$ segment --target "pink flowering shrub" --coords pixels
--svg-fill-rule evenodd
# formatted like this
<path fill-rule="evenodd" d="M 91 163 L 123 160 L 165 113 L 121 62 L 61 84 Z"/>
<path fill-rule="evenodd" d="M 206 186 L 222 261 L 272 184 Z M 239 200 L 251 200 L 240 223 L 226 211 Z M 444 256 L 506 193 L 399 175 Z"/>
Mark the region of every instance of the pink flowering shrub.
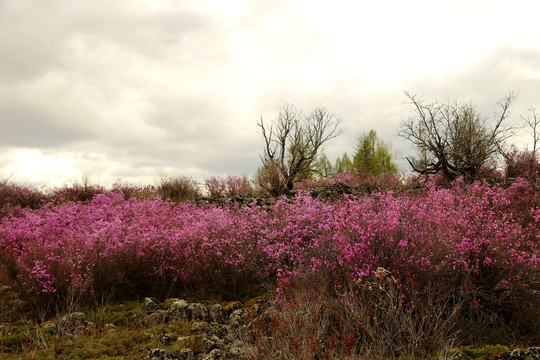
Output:
<path fill-rule="evenodd" d="M 540 182 L 540 164 L 539 155 L 529 151 L 519 151 L 516 147 L 512 147 L 511 151 L 505 155 L 505 176 L 512 179 L 523 178 L 538 186 Z"/>
<path fill-rule="evenodd" d="M 69 294 L 77 294 L 88 301 L 93 297 L 155 296 L 164 297 L 187 292 L 233 298 L 245 294 L 263 282 L 277 281 L 277 299 L 286 304 L 296 283 L 308 283 L 329 293 L 350 298 L 353 285 L 384 269 L 394 279 L 406 312 L 414 298 L 415 303 L 429 302 L 429 296 L 436 296 L 461 305 L 461 321 L 469 328 L 489 314 L 508 322 L 515 330 L 538 334 L 540 275 L 540 213 L 537 194 L 527 182 L 518 182 L 506 189 L 479 183 L 468 185 L 459 182 L 452 189 L 442 189 L 432 186 L 416 194 L 385 192 L 357 198 L 350 195 L 332 203 L 301 194 L 291 200 L 280 198 L 267 211 L 256 205 L 241 207 L 235 205 L 198 207 L 191 204 L 175 204 L 159 199 L 126 199 L 122 193 L 97 194 L 90 201 L 46 205 L 36 210 L 26 209 L 3 219 L 0 225 L 0 280 L 16 287 L 37 310 L 62 300 Z"/>
<path fill-rule="evenodd" d="M 228 176 L 226 177 L 210 177 L 205 180 L 205 185 L 208 191 L 208 195 L 211 197 L 232 197 L 240 195 L 248 195 L 254 192 L 252 187 L 248 179 L 243 177 L 235 176 Z"/>
<path fill-rule="evenodd" d="M 132 199 L 125 201 L 122 194 L 96 195 L 88 204 L 68 203 L 56 206 L 50 204 L 36 211 L 24 211 L 20 216 L 6 219 L 0 229 L 2 280 L 12 283 L 35 304 L 57 301 L 70 293 L 101 296 L 125 296 L 152 293 L 158 296 L 190 289 L 208 293 L 220 293 L 224 296 L 233 297 L 268 274 L 264 243 L 257 231 L 263 211 L 257 208 L 201 208 L 188 204 L 172 206 L 160 199 L 139 201 Z"/>
<path fill-rule="evenodd" d="M 88 178 L 85 177 L 84 176 L 80 182 L 74 182 L 70 184 L 67 184 L 62 187 L 54 189 L 50 195 L 50 200 L 57 203 L 72 202 L 82 202 L 90 200 L 96 195 L 105 193 L 106 189 L 98 185 L 91 184 Z"/>
<path fill-rule="evenodd" d="M 219 177 L 210 177 L 206 179 L 205 180 L 205 185 L 208 191 L 208 196 L 213 197 L 225 196 L 226 185 L 224 179 Z"/>
<path fill-rule="evenodd" d="M 226 196 L 248 195 L 253 194 L 254 190 L 250 182 L 247 177 L 231 176 L 227 176 L 226 181 Z"/>
<path fill-rule="evenodd" d="M 47 197 L 37 190 L 27 186 L 17 185 L 8 180 L 0 179 L 0 218 L 8 213 L 13 207 L 26 208 L 24 207 L 36 208 L 42 205 L 47 199 Z"/>
<path fill-rule="evenodd" d="M 504 172 L 496 168 L 496 162 L 494 162 L 492 166 L 481 166 L 478 171 L 476 175 L 476 180 L 484 180 L 491 184 L 501 184 L 504 180 Z"/>

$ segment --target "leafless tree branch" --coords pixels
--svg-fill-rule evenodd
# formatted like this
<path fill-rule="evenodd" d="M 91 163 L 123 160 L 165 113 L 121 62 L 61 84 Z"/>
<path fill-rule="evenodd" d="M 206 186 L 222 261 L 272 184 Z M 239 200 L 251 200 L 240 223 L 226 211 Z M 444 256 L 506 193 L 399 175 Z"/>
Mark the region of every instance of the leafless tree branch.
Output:
<path fill-rule="evenodd" d="M 414 115 L 402 122 L 398 135 L 410 141 L 417 149 L 422 156 L 407 159 L 414 171 L 423 174 L 442 173 L 446 180 L 453 181 L 459 176 L 463 176 L 467 180 L 473 180 L 481 167 L 490 158 L 500 151 L 502 146 L 507 139 L 514 134 L 514 128 L 505 126 L 505 121 L 508 115 L 510 106 L 516 97 L 514 93 L 510 93 L 498 102 L 499 110 L 494 124 L 490 127 L 486 119 L 481 117 L 472 104 L 449 101 L 441 104 L 436 102 L 427 104 L 415 95 L 405 92 L 414 111 Z"/>
<path fill-rule="evenodd" d="M 294 183 L 299 175 L 315 171 L 314 165 L 325 143 L 341 134 L 340 124 L 341 120 L 336 115 L 329 112 L 324 108 L 317 108 L 304 117 L 294 106 L 287 104 L 282 107 L 277 118 L 269 128 L 264 124 L 262 116 L 258 122 L 265 144 L 264 153 L 261 157 L 264 170 L 269 171 L 277 171 L 280 176 L 272 176 L 273 179 L 280 178 L 281 182 L 274 181 L 269 192 L 276 195 L 292 190 Z"/>

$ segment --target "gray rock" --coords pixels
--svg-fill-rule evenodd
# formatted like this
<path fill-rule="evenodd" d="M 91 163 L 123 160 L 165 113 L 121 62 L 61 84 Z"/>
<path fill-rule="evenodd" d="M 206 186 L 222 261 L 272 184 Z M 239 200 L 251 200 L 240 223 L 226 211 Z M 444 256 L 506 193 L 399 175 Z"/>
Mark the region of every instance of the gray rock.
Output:
<path fill-rule="evenodd" d="M 213 323 L 211 324 L 212 328 L 212 333 L 220 338 L 224 338 L 230 331 L 230 326 L 226 325 L 222 325 L 217 323 Z"/>
<path fill-rule="evenodd" d="M 173 302 L 169 308 L 169 314 L 170 314 L 174 317 L 179 320 L 187 320 L 188 318 L 188 305 L 187 301 L 183 300 L 178 300 Z"/>
<path fill-rule="evenodd" d="M 178 360 L 195 360 L 195 358 L 194 354 L 191 349 L 182 349 L 178 355 Z"/>
<path fill-rule="evenodd" d="M 155 298 L 146 297 L 143 301 L 143 309 L 149 312 L 153 312 L 158 310 L 160 309 L 156 299 Z"/>
<path fill-rule="evenodd" d="M 223 324 L 226 322 L 226 316 L 225 312 L 223 308 L 224 307 L 219 304 L 215 304 L 211 306 L 209 311 L 211 320 L 216 323 Z"/>
<path fill-rule="evenodd" d="M 261 315 L 269 306 L 268 301 L 264 299 L 259 299 L 261 300 L 257 300 L 253 306 L 256 313 L 256 315 Z"/>
<path fill-rule="evenodd" d="M 234 311 L 233 311 L 229 317 L 229 321 L 231 326 L 234 327 L 238 327 L 244 323 L 244 314 L 245 312 L 243 308 L 241 308 Z"/>
<path fill-rule="evenodd" d="M 234 343 L 229 346 L 228 351 L 229 357 L 235 359 L 244 359 L 253 358 L 253 352 L 250 346 L 244 342 L 240 341 L 241 340 L 236 340 Z"/>
<path fill-rule="evenodd" d="M 176 337 L 170 334 L 163 334 L 160 339 L 162 344 L 165 346 L 168 346 L 175 342 L 177 339 Z"/>
<path fill-rule="evenodd" d="M 208 334 L 212 329 L 211 325 L 209 323 L 205 322 L 195 322 L 197 323 L 193 323 L 190 327 L 190 332 L 194 334 L 198 334 L 203 333 Z"/>
<path fill-rule="evenodd" d="M 116 330 L 116 326 L 114 324 L 108 323 L 110 324 L 105 324 L 104 328 L 106 333 L 111 334 L 115 332 Z"/>
<path fill-rule="evenodd" d="M 494 357 L 494 360 L 531 360 L 536 358 L 532 358 L 527 354 L 528 350 L 524 349 L 515 349 L 509 352 L 506 352 L 498 356 Z"/>
<path fill-rule="evenodd" d="M 526 358 L 525 350 L 523 349 L 515 349 L 510 352 L 509 357 L 510 359 L 514 359 L 519 360 L 523 359 L 525 360 Z"/>
<path fill-rule="evenodd" d="M 78 326 L 86 324 L 86 318 L 84 313 L 80 312 L 75 312 L 68 314 L 63 317 L 62 320 L 63 321 L 70 324 L 74 326 Z"/>
<path fill-rule="evenodd" d="M 205 339 L 203 344 L 204 346 L 204 351 L 206 352 L 210 352 L 215 349 L 223 349 L 225 344 L 223 340 L 218 337 L 214 335 L 214 336 Z"/>
<path fill-rule="evenodd" d="M 192 303 L 188 305 L 188 314 L 190 319 L 197 321 L 207 321 L 209 318 L 208 310 L 201 304 L 199 303 Z"/>
<path fill-rule="evenodd" d="M 164 310 L 158 310 L 148 315 L 147 320 L 150 325 L 156 325 L 165 323 L 169 321 L 170 319 L 169 312 L 168 312 Z"/>
<path fill-rule="evenodd" d="M 84 330 L 84 329 L 87 324 L 86 318 L 84 313 L 80 312 L 73 312 L 62 317 L 61 322 L 57 326 L 57 330 L 70 334 Z"/>
<path fill-rule="evenodd" d="M 214 349 L 208 354 L 203 355 L 201 358 L 201 360 L 214 360 L 221 359 L 223 354 L 221 350 L 219 349 Z"/>
<path fill-rule="evenodd" d="M 529 358 L 531 360 L 540 360 L 540 347 L 532 347 L 528 349 L 527 349 L 525 353 Z"/>
<path fill-rule="evenodd" d="M 149 352 L 148 357 L 147 355 L 148 360 L 178 360 L 178 357 L 175 356 L 169 352 L 165 350 L 161 349 L 151 349 Z"/>

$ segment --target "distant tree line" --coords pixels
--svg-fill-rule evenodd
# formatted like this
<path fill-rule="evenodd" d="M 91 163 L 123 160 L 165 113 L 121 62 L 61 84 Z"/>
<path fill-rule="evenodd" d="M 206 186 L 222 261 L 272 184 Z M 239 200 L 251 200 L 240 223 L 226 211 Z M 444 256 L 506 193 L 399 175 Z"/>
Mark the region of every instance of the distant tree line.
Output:
<path fill-rule="evenodd" d="M 390 146 L 380 139 L 374 129 L 359 136 L 352 157 L 346 152 L 332 163 L 323 151 L 323 146 L 344 131 L 340 128 L 341 118 L 324 108 L 317 108 L 305 116 L 292 105 L 287 104 L 282 107 L 277 118 L 268 124 L 261 117 L 258 122 L 265 145 L 261 158 L 262 164 L 255 177 L 256 185 L 275 195 L 284 194 L 292 190 L 294 183 L 306 179 L 322 178 L 345 172 L 362 176 L 378 175 L 384 173 L 398 175 L 398 169 L 392 158 Z M 474 181 L 489 162 L 499 155 L 505 156 L 507 164 L 511 153 L 505 148 L 505 143 L 518 129 L 507 124 L 509 110 L 516 97 L 515 93 L 509 93 L 498 101 L 496 115 L 491 120 L 481 115 L 473 104 L 453 101 L 427 103 L 416 95 L 405 93 L 413 110 L 411 116 L 402 121 L 397 134 L 415 145 L 416 155 L 406 158 L 413 171 L 424 176 L 439 174 L 449 183 L 459 178 L 467 182 Z M 538 170 L 537 152 L 540 141 L 540 121 L 534 108 L 530 110 L 530 115 L 523 118 L 530 129 L 533 137 L 533 151 L 527 152 L 528 172 L 532 178 Z"/>

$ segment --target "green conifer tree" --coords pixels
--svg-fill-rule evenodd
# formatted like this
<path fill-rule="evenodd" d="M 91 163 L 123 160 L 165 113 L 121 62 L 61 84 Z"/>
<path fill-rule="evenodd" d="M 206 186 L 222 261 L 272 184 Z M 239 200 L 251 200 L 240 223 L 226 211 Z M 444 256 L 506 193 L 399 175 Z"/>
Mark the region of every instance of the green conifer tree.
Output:
<path fill-rule="evenodd" d="M 397 166 L 393 163 L 391 154 L 388 146 L 381 140 L 378 137 L 374 130 L 372 130 L 367 134 L 360 135 L 353 160 L 353 165 L 354 173 L 361 175 L 377 175 L 383 173 L 397 173 Z"/>

